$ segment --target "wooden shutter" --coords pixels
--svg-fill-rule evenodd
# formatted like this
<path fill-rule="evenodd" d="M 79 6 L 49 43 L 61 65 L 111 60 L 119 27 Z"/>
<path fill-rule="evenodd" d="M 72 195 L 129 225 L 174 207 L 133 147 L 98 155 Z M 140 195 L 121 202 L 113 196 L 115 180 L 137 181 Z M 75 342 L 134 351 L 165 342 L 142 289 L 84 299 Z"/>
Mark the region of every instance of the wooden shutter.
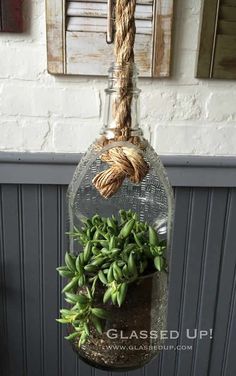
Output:
<path fill-rule="evenodd" d="M 107 75 L 108 68 L 113 60 L 113 45 L 106 44 L 107 15 L 107 0 L 95 0 L 91 1 L 79 0 L 67 1 L 59 0 L 47 0 L 47 32 L 48 54 L 48 69 L 50 73 L 55 73 L 87 75 Z M 171 41 L 171 31 L 173 12 L 173 0 L 137 0 L 136 20 L 137 32 L 135 49 L 136 61 L 142 76 L 151 77 L 169 77 L 170 67 Z"/>
<path fill-rule="evenodd" d="M 22 0 L 0 0 L 0 31 L 3 32 L 22 32 Z"/>
<path fill-rule="evenodd" d="M 205 0 L 203 11 L 202 25 L 202 29 L 200 42 L 198 66 L 197 71 L 197 77 L 202 78 L 211 78 L 236 79 L 236 0 Z"/>

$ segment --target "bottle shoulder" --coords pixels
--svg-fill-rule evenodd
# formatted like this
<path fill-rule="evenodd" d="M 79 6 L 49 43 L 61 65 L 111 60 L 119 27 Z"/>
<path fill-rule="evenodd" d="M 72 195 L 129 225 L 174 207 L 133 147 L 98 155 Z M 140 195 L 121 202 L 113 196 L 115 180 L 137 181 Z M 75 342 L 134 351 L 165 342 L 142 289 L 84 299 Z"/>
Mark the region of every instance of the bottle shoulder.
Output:
<path fill-rule="evenodd" d="M 123 141 L 109 140 L 103 137 L 99 137 L 91 144 L 87 151 L 83 156 L 77 168 L 77 174 L 81 172 L 85 169 L 87 169 L 91 166 L 99 165 L 103 163 L 103 158 L 100 156 L 104 155 L 113 149 L 119 148 L 125 152 L 128 157 L 132 152 L 137 153 L 143 157 L 150 167 L 149 170 L 149 174 L 158 175 L 165 185 L 171 190 L 171 186 L 163 164 L 160 157 L 151 145 L 148 140 L 143 137 L 139 137 L 134 140 Z"/>

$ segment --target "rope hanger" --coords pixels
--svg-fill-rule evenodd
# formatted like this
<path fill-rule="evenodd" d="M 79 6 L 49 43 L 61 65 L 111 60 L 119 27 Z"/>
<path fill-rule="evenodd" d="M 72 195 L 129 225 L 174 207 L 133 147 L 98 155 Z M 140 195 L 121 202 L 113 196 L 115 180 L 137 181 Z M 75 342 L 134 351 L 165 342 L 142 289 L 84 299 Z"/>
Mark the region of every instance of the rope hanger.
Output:
<path fill-rule="evenodd" d="M 97 145 L 97 149 L 99 150 L 115 141 L 127 141 L 137 146 L 140 149 L 127 147 L 115 147 L 110 149 L 101 155 L 101 160 L 107 163 L 110 167 L 95 176 L 93 183 L 96 188 L 104 198 L 108 198 L 114 195 L 121 187 L 125 179 L 128 178 L 134 183 L 140 183 L 147 174 L 149 167 L 143 157 L 142 150 L 146 148 L 146 143 L 136 136 L 131 137 L 132 117 L 131 111 L 133 95 L 132 91 L 133 87 L 134 51 L 135 35 L 136 31 L 135 22 L 135 18 L 136 0 L 116 0 L 115 23 L 116 28 L 114 54 L 116 67 L 115 72 L 115 77 L 117 81 L 117 96 L 113 106 L 113 115 L 116 122 L 115 136 L 113 140 L 109 140 L 104 136 L 100 139 Z"/>

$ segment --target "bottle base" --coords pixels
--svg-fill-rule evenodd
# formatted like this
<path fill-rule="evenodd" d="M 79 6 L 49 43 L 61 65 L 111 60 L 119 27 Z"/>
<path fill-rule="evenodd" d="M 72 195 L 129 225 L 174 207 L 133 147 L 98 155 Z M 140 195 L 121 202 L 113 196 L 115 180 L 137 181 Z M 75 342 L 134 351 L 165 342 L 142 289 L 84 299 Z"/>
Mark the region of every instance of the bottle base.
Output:
<path fill-rule="evenodd" d="M 117 373 L 121 372 L 125 372 L 134 371 L 143 367 L 153 361 L 156 357 L 155 357 L 151 359 L 145 363 L 137 365 L 138 366 L 124 367 L 118 367 L 102 365 L 94 362 L 84 357 L 80 354 L 74 349 L 74 351 L 80 360 L 81 360 L 88 365 L 95 368 L 103 371 L 112 372 L 117 372 Z M 158 354 L 157 355 L 158 357 Z"/>

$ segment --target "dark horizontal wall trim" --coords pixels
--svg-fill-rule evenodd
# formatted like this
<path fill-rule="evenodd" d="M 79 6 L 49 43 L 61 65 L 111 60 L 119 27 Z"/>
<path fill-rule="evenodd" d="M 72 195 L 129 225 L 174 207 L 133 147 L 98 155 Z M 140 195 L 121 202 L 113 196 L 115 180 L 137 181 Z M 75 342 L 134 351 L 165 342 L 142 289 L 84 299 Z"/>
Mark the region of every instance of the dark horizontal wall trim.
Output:
<path fill-rule="evenodd" d="M 76 166 L 81 158 L 81 154 L 25 153 L 12 153 L 0 152 L 0 184 L 54 184 L 67 185 L 71 179 Z M 167 170 L 168 175 L 173 186 L 180 187 L 236 187 L 236 157 L 224 157 L 219 156 L 215 157 L 201 156 L 169 155 L 160 157 Z"/>

